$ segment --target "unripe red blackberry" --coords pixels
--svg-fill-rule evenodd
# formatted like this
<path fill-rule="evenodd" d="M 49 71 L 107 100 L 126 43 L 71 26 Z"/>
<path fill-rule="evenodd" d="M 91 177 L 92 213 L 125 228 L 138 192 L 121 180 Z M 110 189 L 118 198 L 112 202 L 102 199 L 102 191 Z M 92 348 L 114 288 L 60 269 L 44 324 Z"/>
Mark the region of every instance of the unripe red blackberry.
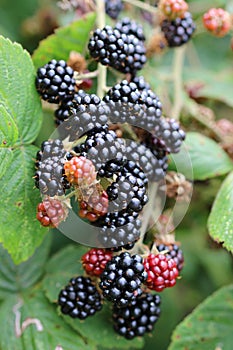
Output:
<path fill-rule="evenodd" d="M 92 276 L 100 276 L 103 272 L 106 266 L 107 262 L 111 260 L 112 258 L 112 253 L 109 251 L 104 250 L 106 249 L 100 249 L 94 248 L 85 253 L 82 257 L 82 263 L 83 267 L 87 274 L 91 275 Z"/>
<path fill-rule="evenodd" d="M 147 288 L 160 292 L 165 288 L 169 287 L 173 287 L 176 283 L 176 279 L 179 274 L 176 263 L 173 259 L 169 259 L 165 254 L 159 254 L 155 255 L 151 254 L 146 258 L 144 260 L 144 268 L 148 275 L 146 282 Z"/>
<path fill-rule="evenodd" d="M 38 204 L 36 217 L 38 221 L 40 221 L 41 225 L 47 227 L 57 227 L 60 223 L 66 219 L 68 213 L 67 209 L 64 204 L 60 201 L 56 199 L 47 198 L 43 200 L 43 202 Z"/>
<path fill-rule="evenodd" d="M 184 18 L 177 18 L 173 20 L 165 19 L 162 21 L 161 25 L 161 29 L 163 32 L 167 41 L 169 47 L 178 47 L 183 45 L 187 43 L 191 38 L 196 27 L 194 22 L 193 21 L 191 13 L 187 12 L 186 12 L 183 17 Z"/>
<path fill-rule="evenodd" d="M 75 90 L 75 81 L 73 77 L 74 72 L 72 68 L 68 66 L 64 60 L 56 61 L 58 60 L 53 59 L 46 64 L 42 67 L 37 70 L 36 84 L 36 88 L 39 94 L 41 95 L 42 99 L 51 103 L 58 103 L 65 98 L 74 94 Z"/>
<path fill-rule="evenodd" d="M 160 0 L 159 3 L 159 8 L 161 11 L 166 17 L 167 18 L 172 20 L 179 17 L 179 18 L 183 18 L 185 13 L 188 11 L 188 5 L 186 1 L 182 0 Z"/>
<path fill-rule="evenodd" d="M 228 12 L 221 8 L 211 8 L 210 10 L 203 15 L 203 23 L 206 29 L 211 32 L 214 36 L 218 37 L 222 37 L 226 35 L 230 30 L 232 25 L 232 21 L 231 16 Z"/>
<path fill-rule="evenodd" d="M 86 278 L 82 276 L 80 276 L 71 279 L 69 283 L 65 288 L 60 291 L 58 298 L 58 303 L 61 308 L 61 312 L 66 315 L 68 315 L 73 318 L 85 319 L 86 318 L 93 315 L 102 308 L 101 296 L 92 282 L 90 278 Z"/>
<path fill-rule="evenodd" d="M 113 308 L 113 312 L 114 328 L 117 333 L 123 336 L 127 339 L 132 339 L 136 336 L 143 336 L 147 332 L 151 332 L 160 315 L 160 300 L 161 300 L 159 295 L 154 295 L 146 293 L 140 297 L 135 300 L 131 305 L 125 308 L 119 308 L 115 306 Z"/>
<path fill-rule="evenodd" d="M 161 244 L 157 244 L 156 247 L 159 252 L 166 251 L 168 252 L 165 254 L 167 258 L 172 258 L 175 262 L 177 266 L 178 271 L 180 272 L 183 268 L 184 262 L 184 258 L 182 250 L 177 243 L 159 243 Z"/>
<path fill-rule="evenodd" d="M 88 159 L 82 156 L 79 157 L 75 156 L 70 160 L 66 162 L 65 161 L 64 168 L 66 177 L 68 182 L 74 185 L 83 186 L 89 186 L 93 184 L 96 180 L 96 173 L 95 168 L 92 162 Z"/>
<path fill-rule="evenodd" d="M 78 214 L 81 218 L 86 219 L 92 222 L 96 221 L 99 218 L 105 215 L 108 211 L 109 202 L 107 193 L 97 184 L 98 185 L 94 187 L 96 188 L 92 188 L 92 193 L 88 195 L 87 201 L 81 198 L 79 202 L 79 209 Z M 82 197 L 82 192 L 81 195 Z"/>

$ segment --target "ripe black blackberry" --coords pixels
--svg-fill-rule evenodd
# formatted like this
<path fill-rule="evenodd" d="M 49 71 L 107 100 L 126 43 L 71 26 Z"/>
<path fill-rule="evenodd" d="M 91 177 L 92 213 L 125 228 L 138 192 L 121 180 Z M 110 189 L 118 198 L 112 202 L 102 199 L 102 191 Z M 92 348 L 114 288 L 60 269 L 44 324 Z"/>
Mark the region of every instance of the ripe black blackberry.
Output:
<path fill-rule="evenodd" d="M 95 95 L 94 94 L 95 98 L 91 98 L 92 95 L 90 95 L 86 94 L 83 90 L 80 90 L 72 96 L 67 97 L 61 101 L 58 108 L 55 112 L 55 117 L 57 121 L 61 121 L 62 122 L 67 119 L 72 115 L 72 107 L 76 106 L 76 107 L 81 104 L 85 104 L 86 106 L 85 99 L 86 95 L 91 97 L 89 98 L 94 102 L 98 101 L 98 102 L 93 104 L 98 104 L 100 103 L 100 99 Z"/>
<path fill-rule="evenodd" d="M 51 103 L 58 103 L 65 98 L 74 94 L 75 90 L 75 81 L 73 77 L 74 72 L 72 68 L 68 66 L 64 60 L 58 60 L 53 59 L 46 64 L 42 67 L 37 70 L 36 84 L 36 88 L 39 94 L 41 95 L 42 99 Z"/>
<path fill-rule="evenodd" d="M 167 41 L 169 47 L 177 47 L 187 43 L 190 39 L 192 35 L 196 28 L 195 24 L 193 21 L 191 13 L 187 12 L 186 11 L 183 18 L 179 18 L 179 17 L 171 21 L 168 19 L 164 19 L 161 24 L 161 28 L 164 34 Z"/>
<path fill-rule="evenodd" d="M 151 332 L 160 315 L 160 304 L 161 300 L 159 295 L 146 293 L 141 296 L 141 297 L 136 299 L 131 305 L 125 308 L 119 308 L 115 306 L 113 308 L 113 312 L 114 328 L 117 333 L 123 336 L 127 339 L 132 339 L 136 336 L 143 336 L 147 332 Z"/>
<path fill-rule="evenodd" d="M 136 76 L 130 81 L 134 83 L 135 83 L 139 91 L 148 90 L 152 89 L 151 88 L 150 85 L 146 82 L 143 76 Z"/>
<path fill-rule="evenodd" d="M 96 221 L 92 224 L 97 228 L 97 240 L 102 247 L 107 248 L 114 251 L 118 251 L 122 249 L 132 249 L 135 243 L 139 238 L 140 236 L 141 220 L 137 218 L 139 213 L 133 212 L 129 213 L 126 209 L 121 211 L 112 213 L 110 212 L 101 217 Z"/>
<path fill-rule="evenodd" d="M 105 0 L 105 10 L 106 14 L 107 14 L 113 19 L 117 19 L 117 18 L 122 10 L 123 9 L 123 5 L 122 0 Z"/>
<path fill-rule="evenodd" d="M 110 119 L 112 123 L 123 123 L 127 122 L 131 125 L 139 127 L 149 131 L 157 126 L 159 120 L 162 114 L 162 105 L 158 97 L 149 89 L 139 90 L 137 83 L 132 82 L 128 82 L 126 79 L 112 87 L 104 98 L 104 100 L 109 107 L 111 111 Z"/>
<path fill-rule="evenodd" d="M 128 35 L 132 34 L 132 35 L 136 36 L 139 40 L 144 41 L 145 41 L 145 35 L 144 37 L 143 27 L 135 21 L 126 17 L 116 23 L 115 28 L 119 30 L 122 33 Z"/>
<path fill-rule="evenodd" d="M 147 276 L 144 270 L 143 261 L 142 257 L 139 255 L 135 255 L 131 256 L 128 252 L 124 252 L 119 255 L 112 258 L 112 260 L 107 263 L 104 271 L 101 276 L 100 287 L 103 292 L 103 296 L 110 301 L 112 301 L 116 306 L 121 307 L 126 307 L 132 303 L 138 297 L 142 294 L 141 284 L 146 280 Z"/>
<path fill-rule="evenodd" d="M 179 124 L 175 119 L 171 119 L 161 118 L 154 130 L 153 133 L 157 139 L 159 139 L 161 145 L 165 148 L 168 153 L 178 153 L 182 144 L 185 139 L 185 132 L 181 129 L 180 128 Z"/>
<path fill-rule="evenodd" d="M 177 266 L 178 271 L 181 271 L 183 267 L 184 263 L 184 258 L 183 253 L 181 249 L 176 243 L 168 244 L 161 244 L 163 243 L 156 245 L 156 247 L 160 253 L 161 252 L 167 250 L 169 251 L 165 254 L 168 258 L 172 258 L 175 262 Z"/>
<path fill-rule="evenodd" d="M 88 46 L 91 56 L 97 61 L 103 64 L 103 65 L 110 66 L 119 71 L 123 73 L 129 73 L 135 75 L 136 71 L 142 69 L 142 68 L 146 61 L 146 50 L 143 41 L 138 39 L 135 35 L 131 34 L 126 35 L 118 30 L 109 26 L 105 26 L 102 30 L 100 29 L 95 30 L 89 42 Z"/>
<path fill-rule="evenodd" d="M 54 140 L 50 140 L 43 142 L 41 146 L 41 150 L 37 152 L 36 160 L 35 165 L 36 170 L 35 175 L 35 186 L 40 190 L 42 194 L 52 197 L 56 195 L 60 196 L 64 194 L 65 190 L 69 188 L 70 186 L 66 179 L 64 175 L 64 171 L 63 166 L 66 158 L 66 151 L 64 150 L 62 141 L 58 139 Z"/>
<path fill-rule="evenodd" d="M 67 108 L 65 105 L 61 105 L 60 109 L 56 112 L 60 119 L 65 118 L 60 129 L 62 138 L 67 138 L 68 136 L 70 141 L 75 141 L 81 136 L 85 134 L 89 131 L 95 128 L 100 128 L 107 123 L 110 110 L 108 106 L 99 99 L 99 97 L 94 94 L 89 95 L 81 91 L 75 95 L 74 99 L 68 101 Z M 67 115 L 69 115 L 67 120 Z"/>
<path fill-rule="evenodd" d="M 97 171 L 99 172 L 99 176 L 103 176 L 110 175 L 110 167 L 108 166 L 111 160 L 115 160 L 119 164 L 124 163 L 125 159 L 124 154 L 125 151 L 124 142 L 122 139 L 117 139 L 116 134 L 113 130 L 109 130 L 108 124 L 97 127 L 95 127 L 86 133 L 87 137 L 85 141 L 81 144 L 75 147 L 74 150 L 76 153 L 89 159 L 93 162 L 95 166 Z M 109 171 L 106 171 L 108 167 Z"/>
<path fill-rule="evenodd" d="M 61 307 L 61 311 L 63 314 L 71 316 L 73 318 L 85 319 L 86 318 L 93 315 L 102 308 L 101 297 L 96 288 L 93 284 L 90 278 L 86 278 L 82 276 L 80 276 L 71 279 L 69 283 L 65 288 L 60 291 L 58 298 L 58 303 Z"/>

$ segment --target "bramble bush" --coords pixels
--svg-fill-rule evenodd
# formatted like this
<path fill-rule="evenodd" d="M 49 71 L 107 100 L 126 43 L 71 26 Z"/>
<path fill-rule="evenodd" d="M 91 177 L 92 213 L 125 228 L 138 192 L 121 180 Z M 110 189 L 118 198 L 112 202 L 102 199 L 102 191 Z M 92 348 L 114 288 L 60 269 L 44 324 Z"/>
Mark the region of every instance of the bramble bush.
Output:
<path fill-rule="evenodd" d="M 8 350 L 144 349 L 232 350 L 233 309 L 232 261 L 233 243 L 233 105 L 232 52 L 233 1 L 166 0 L 154 1 L 124 0 L 67 0 L 43 2 L 10 0 L 2 5 L 0 31 L 0 181 L 1 185 L 0 268 L 0 349 Z"/>

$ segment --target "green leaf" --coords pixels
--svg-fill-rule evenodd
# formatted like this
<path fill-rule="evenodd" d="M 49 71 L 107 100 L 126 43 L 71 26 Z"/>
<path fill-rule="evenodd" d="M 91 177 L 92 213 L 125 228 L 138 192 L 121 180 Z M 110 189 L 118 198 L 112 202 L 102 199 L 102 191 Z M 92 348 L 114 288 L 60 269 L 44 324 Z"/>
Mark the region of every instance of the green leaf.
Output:
<path fill-rule="evenodd" d="M 77 331 L 85 338 L 90 340 L 97 345 L 103 348 L 110 349 L 114 349 L 117 341 L 117 349 L 122 349 L 132 347 L 135 349 L 143 347 L 143 339 L 138 338 L 130 342 L 119 336 L 114 331 L 111 316 L 111 311 L 109 307 L 105 305 L 103 309 L 85 321 L 74 320 L 69 317 L 64 316 L 65 321 Z M 46 267 L 47 274 L 43 281 L 43 287 L 48 298 L 52 302 L 56 302 L 60 291 L 69 281 L 73 276 L 83 275 L 83 270 L 81 262 L 81 257 L 88 249 L 81 246 L 75 246 L 71 245 L 63 249 L 53 256 Z"/>
<path fill-rule="evenodd" d="M 176 154 L 171 157 L 170 169 L 174 170 L 177 168 L 179 172 L 183 173 L 187 178 L 190 178 L 190 169 L 187 169 L 187 164 L 188 160 L 186 155 L 188 151 L 190 157 L 193 170 L 193 176 L 194 180 L 203 180 L 215 177 L 226 174 L 233 169 L 233 163 L 225 152 L 216 142 L 209 138 L 199 133 L 195 132 L 188 132 L 184 145 L 181 149 L 180 153 Z"/>
<path fill-rule="evenodd" d="M 13 118 L 11 116 L 8 112 L 3 104 L 0 104 L 0 147 L 8 147 L 13 146 L 18 138 L 18 130 Z"/>
<path fill-rule="evenodd" d="M 34 172 L 34 163 L 32 159 L 34 158 L 37 151 L 36 146 L 26 146 L 13 150 L 13 156 L 4 175 L 0 181 L 0 188 L 4 188 L 0 198 L 0 212 L 2 213 L 0 229 L 0 242 L 2 242 L 5 249 L 7 249 L 13 259 L 14 263 L 18 264 L 29 258 L 33 253 L 36 247 L 40 245 L 43 240 L 44 236 L 47 232 L 47 229 L 41 227 L 37 220 L 35 219 L 36 207 L 40 200 L 39 191 L 36 189 L 33 190 L 34 184 L 33 178 Z"/>
<path fill-rule="evenodd" d="M 0 148 L 0 179 L 2 178 L 5 173 L 7 169 L 9 164 L 11 163 L 13 155 L 13 153 L 10 149 Z"/>
<path fill-rule="evenodd" d="M 172 336 L 172 341 L 168 349 L 169 350 L 208 350 L 212 349 L 214 350 L 218 349 L 231 350 L 233 342 L 233 334 L 232 330 L 233 324 L 233 285 L 230 285 L 219 290 L 209 297 L 202 303 L 187 317 L 181 322 L 175 330 Z"/>
<path fill-rule="evenodd" d="M 15 295 L 11 295 L 0 305 L 0 325 L 1 331 L 0 344 L 0 348 L 6 350 L 40 350 L 44 349 L 53 350 L 61 349 L 66 350 L 94 350 L 95 348 L 84 341 L 77 332 L 76 332 L 59 317 L 56 312 L 56 308 L 48 302 L 41 292 L 30 291 L 32 293 L 19 296 Z M 38 330 L 35 324 L 29 324 L 25 329 L 20 336 L 17 337 L 15 332 L 17 323 L 16 314 L 20 317 L 18 327 L 19 331 L 22 325 L 25 320 L 30 321 L 36 321 L 40 328 Z"/>
<path fill-rule="evenodd" d="M 45 64 L 52 59 L 62 59 L 67 60 L 71 51 L 75 51 L 83 54 L 85 50 L 88 39 L 91 31 L 94 25 L 95 19 L 95 13 L 90 13 L 84 17 L 72 23 L 67 26 L 57 29 L 54 34 L 50 35 L 45 39 L 41 41 L 38 48 L 34 51 L 33 58 L 34 63 L 37 69 Z"/>
<path fill-rule="evenodd" d="M 14 120 L 18 128 L 19 135 L 18 144 L 26 143 L 30 143 L 34 141 L 39 132 L 42 120 L 42 109 L 40 99 L 35 87 L 35 69 L 29 54 L 22 47 L 22 46 L 0 36 L 0 99 L 6 108 L 8 113 Z"/>
<path fill-rule="evenodd" d="M 0 299 L 6 298 L 12 293 L 17 293 L 29 288 L 35 284 L 41 277 L 44 272 L 44 268 L 49 254 L 51 243 L 51 235 L 48 235 L 44 240 L 40 246 L 29 260 L 17 266 L 13 262 L 10 256 L 6 250 L 0 245 L 0 258 L 1 262 L 0 267 Z"/>
<path fill-rule="evenodd" d="M 218 193 L 213 205 L 208 221 L 208 227 L 211 237 L 218 242 L 222 242 L 224 247 L 233 253 L 233 171 L 225 180 L 222 185 Z"/>

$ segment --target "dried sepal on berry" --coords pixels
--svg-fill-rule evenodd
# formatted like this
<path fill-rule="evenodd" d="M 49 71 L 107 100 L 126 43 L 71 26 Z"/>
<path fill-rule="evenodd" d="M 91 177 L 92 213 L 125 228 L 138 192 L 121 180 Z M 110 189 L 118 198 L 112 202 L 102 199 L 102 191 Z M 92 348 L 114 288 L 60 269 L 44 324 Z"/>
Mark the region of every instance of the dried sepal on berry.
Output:
<path fill-rule="evenodd" d="M 232 26 L 232 21 L 231 16 L 228 12 L 221 8 L 211 8 L 210 10 L 203 15 L 203 21 L 204 27 L 214 35 L 214 36 L 218 37 L 222 37 L 226 35 L 230 30 Z"/>

